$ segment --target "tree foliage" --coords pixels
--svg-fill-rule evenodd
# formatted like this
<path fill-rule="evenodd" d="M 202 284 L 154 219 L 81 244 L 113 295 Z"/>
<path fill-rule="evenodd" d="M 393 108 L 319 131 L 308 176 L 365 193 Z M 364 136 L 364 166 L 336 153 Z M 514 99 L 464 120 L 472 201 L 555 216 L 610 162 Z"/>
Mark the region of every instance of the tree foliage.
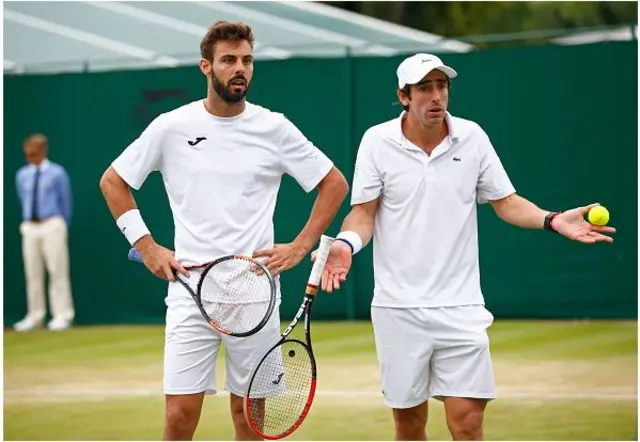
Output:
<path fill-rule="evenodd" d="M 325 2 L 325 3 L 349 10 L 440 35 L 459 38 L 489 34 L 496 34 L 557 29 L 567 29 L 608 25 L 628 25 L 637 24 L 637 2 L 566 2 L 562 1 L 528 2 L 501 1 L 485 2 L 420 2 L 402 1 L 390 2 L 364 1 L 347 2 Z"/>

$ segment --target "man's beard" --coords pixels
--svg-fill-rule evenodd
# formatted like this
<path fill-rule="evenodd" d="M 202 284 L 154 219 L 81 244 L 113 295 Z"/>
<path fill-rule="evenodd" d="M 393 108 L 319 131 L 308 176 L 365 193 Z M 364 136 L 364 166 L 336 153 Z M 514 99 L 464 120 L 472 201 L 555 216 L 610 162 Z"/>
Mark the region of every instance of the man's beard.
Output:
<path fill-rule="evenodd" d="M 226 87 L 213 72 L 211 72 L 212 85 L 215 91 L 221 99 L 227 103 L 232 104 L 237 103 L 244 99 L 248 92 L 249 84 L 244 76 L 240 75 L 234 77 L 230 79 Z M 245 80 L 245 85 L 243 90 L 239 93 L 235 93 L 231 91 L 232 86 L 230 82 L 240 79 Z"/>

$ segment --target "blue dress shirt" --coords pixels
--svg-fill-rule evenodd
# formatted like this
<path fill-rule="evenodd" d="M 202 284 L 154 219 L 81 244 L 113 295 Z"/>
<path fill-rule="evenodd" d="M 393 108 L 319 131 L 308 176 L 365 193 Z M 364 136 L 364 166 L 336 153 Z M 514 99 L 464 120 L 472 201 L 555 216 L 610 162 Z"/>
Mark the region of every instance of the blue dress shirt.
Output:
<path fill-rule="evenodd" d="M 20 168 L 16 174 L 16 188 L 22 207 L 22 217 L 24 221 L 31 221 L 35 216 L 41 220 L 56 216 L 63 216 L 68 226 L 70 225 L 72 209 L 72 199 L 69 176 L 62 166 L 45 159 L 39 166 L 28 164 Z M 37 179 L 37 193 L 33 195 Z M 39 167 L 39 176 L 36 175 Z M 36 204 L 34 208 L 34 196 Z"/>

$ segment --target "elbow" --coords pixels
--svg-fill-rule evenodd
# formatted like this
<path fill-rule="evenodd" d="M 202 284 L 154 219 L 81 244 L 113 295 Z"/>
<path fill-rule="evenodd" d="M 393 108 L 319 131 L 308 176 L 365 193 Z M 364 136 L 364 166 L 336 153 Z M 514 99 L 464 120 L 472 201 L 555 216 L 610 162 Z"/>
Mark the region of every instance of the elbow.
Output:
<path fill-rule="evenodd" d="M 99 187 L 102 193 L 106 196 L 109 192 L 111 190 L 115 187 L 117 187 L 119 183 L 122 183 L 122 179 L 120 178 L 112 167 L 109 167 L 103 174 L 100 179 L 99 183 Z"/>
<path fill-rule="evenodd" d="M 330 195 L 337 201 L 343 202 L 347 195 L 349 190 L 349 186 L 347 181 L 343 174 L 334 166 L 332 169 L 322 182 L 319 187 L 320 191 L 327 190 Z"/>
<path fill-rule="evenodd" d="M 507 222 L 510 222 L 511 216 L 511 212 L 509 207 L 508 206 L 498 205 L 499 206 L 494 206 L 494 212 L 500 220 Z"/>
<path fill-rule="evenodd" d="M 109 179 L 110 169 L 109 167 L 102 175 L 99 181 L 99 187 L 102 193 L 104 194 L 109 185 Z"/>
<path fill-rule="evenodd" d="M 492 201 L 491 204 L 497 216 L 501 219 L 506 222 L 511 222 L 515 214 L 522 210 L 521 203 L 522 199 L 513 194 L 499 200 Z"/>
<path fill-rule="evenodd" d="M 336 185 L 337 187 L 337 193 L 338 193 L 341 200 L 342 201 L 344 201 L 349 191 L 349 185 L 346 179 L 342 173 L 338 171 L 339 179 L 338 177 Z"/>

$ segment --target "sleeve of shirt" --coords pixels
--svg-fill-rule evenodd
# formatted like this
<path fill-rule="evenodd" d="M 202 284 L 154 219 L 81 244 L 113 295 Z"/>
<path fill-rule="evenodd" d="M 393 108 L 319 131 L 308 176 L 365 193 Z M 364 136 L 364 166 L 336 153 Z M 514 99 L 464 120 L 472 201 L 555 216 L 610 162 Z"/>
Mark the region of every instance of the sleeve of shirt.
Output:
<path fill-rule="evenodd" d="M 304 135 L 292 122 L 285 118 L 283 125 L 283 130 L 281 150 L 281 160 L 283 169 L 285 173 L 293 177 L 305 192 L 309 192 L 315 188 L 325 176 L 329 173 L 333 166 L 333 161 L 311 142 Z"/>
<path fill-rule="evenodd" d="M 478 127 L 476 134 L 479 140 L 479 146 L 481 158 L 480 171 L 477 186 L 477 201 L 481 204 L 501 199 L 515 193 L 515 189 L 496 152 L 488 136 L 482 128 Z"/>
<path fill-rule="evenodd" d="M 367 203 L 376 199 L 380 196 L 383 190 L 383 181 L 374 160 L 374 136 L 368 130 L 363 136 L 357 152 L 356 161 L 353 178 L 351 202 L 352 205 Z"/>
<path fill-rule="evenodd" d="M 18 199 L 22 205 L 22 196 L 21 183 L 20 178 L 22 169 L 19 169 L 16 173 L 15 178 L 16 194 L 17 192 Z"/>
<path fill-rule="evenodd" d="M 147 127 L 136 140 L 135 140 L 113 161 L 112 166 L 121 178 L 131 187 L 138 190 L 151 172 L 161 170 L 163 141 L 166 123 L 163 114 L 155 118 Z"/>
<path fill-rule="evenodd" d="M 59 178 L 59 194 L 61 209 L 66 222 L 69 227 L 71 223 L 72 207 L 72 196 L 70 179 L 68 174 L 66 170 L 62 169 Z"/>

